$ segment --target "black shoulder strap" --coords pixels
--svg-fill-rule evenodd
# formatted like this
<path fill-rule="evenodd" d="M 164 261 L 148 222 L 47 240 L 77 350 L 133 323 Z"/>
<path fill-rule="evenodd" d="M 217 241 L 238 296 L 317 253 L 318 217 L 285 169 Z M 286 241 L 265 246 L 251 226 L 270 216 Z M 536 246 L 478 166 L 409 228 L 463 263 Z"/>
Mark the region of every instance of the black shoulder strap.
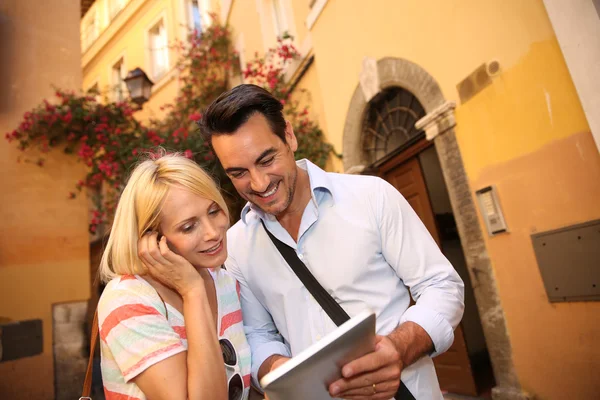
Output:
<path fill-rule="evenodd" d="M 260 220 L 264 229 L 280 253 L 293 271 L 311 294 L 336 325 L 339 326 L 351 318 L 345 311 L 322 286 L 315 278 L 305 265 L 299 258 L 295 250 L 275 237 L 266 227 L 264 221 Z M 395 396 L 396 400 L 415 400 L 415 398 L 402 381 L 400 381 L 400 386 L 398 391 Z"/>
<path fill-rule="evenodd" d="M 269 231 L 261 220 L 264 228 L 269 237 L 288 264 L 293 271 L 311 294 L 331 319 L 338 326 L 350 319 L 349 315 L 342 308 L 319 283 L 305 265 L 299 258 L 295 250 L 278 239 Z"/>

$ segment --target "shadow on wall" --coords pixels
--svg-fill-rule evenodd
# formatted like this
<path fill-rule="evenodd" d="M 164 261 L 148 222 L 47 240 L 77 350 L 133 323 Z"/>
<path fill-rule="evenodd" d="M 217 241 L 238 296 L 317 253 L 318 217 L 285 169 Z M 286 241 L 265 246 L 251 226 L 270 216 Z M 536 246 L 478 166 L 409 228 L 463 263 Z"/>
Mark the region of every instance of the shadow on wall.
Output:
<path fill-rule="evenodd" d="M 10 40 L 14 37 L 14 28 L 11 20 L 2 12 L 0 12 L 0 60 L 12 60 L 14 40 Z M 9 95 L 11 92 L 11 82 L 13 63 L 9 62 L 0 62 L 0 114 L 9 111 L 11 100 Z"/>

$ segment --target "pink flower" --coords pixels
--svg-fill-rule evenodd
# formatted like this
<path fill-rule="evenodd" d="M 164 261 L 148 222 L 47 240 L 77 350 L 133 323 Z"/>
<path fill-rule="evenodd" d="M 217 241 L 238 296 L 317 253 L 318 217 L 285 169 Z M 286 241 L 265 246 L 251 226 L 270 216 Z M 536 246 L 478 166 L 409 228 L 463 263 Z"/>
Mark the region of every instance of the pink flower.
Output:
<path fill-rule="evenodd" d="M 269 80 L 269 85 L 271 89 L 274 89 L 277 84 L 277 78 L 274 77 Z"/>
<path fill-rule="evenodd" d="M 199 121 L 202 117 L 202 114 L 197 112 L 192 114 L 189 117 L 189 119 L 195 121 L 195 122 Z"/>
<path fill-rule="evenodd" d="M 50 112 L 54 112 L 55 110 L 55 106 L 50 104 L 47 100 L 44 100 L 45 107 L 46 111 Z"/>
<path fill-rule="evenodd" d="M 153 144 L 155 146 L 157 146 L 163 144 L 165 141 L 165 139 L 159 136 L 155 131 L 149 130 L 146 134 L 148 138 Z"/>
<path fill-rule="evenodd" d="M 78 155 L 82 160 L 86 161 L 92 158 L 94 154 L 94 152 L 92 148 L 86 144 L 82 144 L 80 149 L 78 153 Z"/>
<path fill-rule="evenodd" d="M 72 120 L 72 113 L 71 111 L 67 111 L 69 112 L 63 116 L 62 119 L 66 124 L 69 124 Z"/>
<path fill-rule="evenodd" d="M 176 138 L 180 136 L 180 134 L 184 133 L 184 131 L 185 131 L 183 127 L 180 127 L 173 132 L 172 137 Z"/>
<path fill-rule="evenodd" d="M 192 159 L 193 157 L 193 152 L 189 149 L 188 149 L 184 151 L 184 156 L 189 159 Z"/>
<path fill-rule="evenodd" d="M 20 138 L 21 136 L 21 134 L 16 130 L 14 130 L 10 133 L 6 133 L 5 137 L 7 141 L 12 142 L 12 141 Z"/>
<path fill-rule="evenodd" d="M 103 132 L 108 129 L 108 127 L 107 123 L 101 123 L 97 125 L 94 130 L 95 130 L 96 134 L 97 133 Z"/>

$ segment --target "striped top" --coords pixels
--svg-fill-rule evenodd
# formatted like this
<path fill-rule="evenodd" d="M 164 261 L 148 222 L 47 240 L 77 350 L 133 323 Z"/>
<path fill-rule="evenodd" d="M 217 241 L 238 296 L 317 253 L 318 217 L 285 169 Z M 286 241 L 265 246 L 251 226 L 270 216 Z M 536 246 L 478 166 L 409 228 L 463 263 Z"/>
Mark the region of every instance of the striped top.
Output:
<path fill-rule="evenodd" d="M 165 305 L 154 288 L 138 275 L 123 275 L 109 282 L 103 292 L 98 305 L 98 313 L 101 343 L 101 369 L 106 400 L 143 400 L 147 398 L 136 384 L 131 380 L 149 367 L 171 356 L 187 350 L 188 345 L 183 314 L 167 303 L 168 320 Z M 239 286 L 235 280 L 226 270 L 221 268 L 210 271 L 215 283 L 218 306 L 218 339 L 227 338 L 236 349 L 238 363 L 234 368 L 227 367 L 228 381 L 235 372 L 239 372 L 243 379 L 245 400 L 249 394 L 251 361 L 250 350 L 244 333 L 239 298 Z"/>

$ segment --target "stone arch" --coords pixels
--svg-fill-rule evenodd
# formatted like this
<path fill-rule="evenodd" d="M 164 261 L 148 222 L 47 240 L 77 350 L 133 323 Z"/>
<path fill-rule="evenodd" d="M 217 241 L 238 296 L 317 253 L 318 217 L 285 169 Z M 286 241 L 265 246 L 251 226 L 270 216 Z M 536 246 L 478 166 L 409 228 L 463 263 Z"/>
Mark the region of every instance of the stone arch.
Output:
<path fill-rule="evenodd" d="M 522 391 L 514 366 L 510 340 L 493 270 L 484 240 L 483 232 L 479 223 L 476 208 L 468 181 L 454 130 L 455 123 L 453 110 L 455 105 L 446 101 L 437 82 L 425 69 L 410 61 L 399 58 L 386 57 L 377 61 L 365 59 L 361 82 L 357 85 L 350 102 L 345 123 L 343 137 L 343 155 L 344 169 L 349 172 L 361 172 L 367 164 L 361 148 L 362 122 L 370 100 L 380 91 L 391 86 L 399 86 L 411 92 L 421 103 L 427 114 L 416 125 L 426 131 L 427 138 L 433 141 L 439 158 L 460 237 L 487 345 L 497 385 L 493 390 L 493 399 L 529 399 L 528 395 Z"/>
<path fill-rule="evenodd" d="M 387 57 L 377 61 L 377 73 L 380 90 L 393 86 L 399 86 L 413 93 L 428 113 L 433 111 L 445 103 L 445 99 L 436 81 L 423 68 L 416 64 L 404 59 Z M 362 156 L 361 145 L 361 126 L 364 114 L 368 104 L 360 84 L 358 84 L 352 97 L 345 124 L 343 139 L 343 161 L 345 170 L 358 165 L 364 165 L 365 161 Z"/>

